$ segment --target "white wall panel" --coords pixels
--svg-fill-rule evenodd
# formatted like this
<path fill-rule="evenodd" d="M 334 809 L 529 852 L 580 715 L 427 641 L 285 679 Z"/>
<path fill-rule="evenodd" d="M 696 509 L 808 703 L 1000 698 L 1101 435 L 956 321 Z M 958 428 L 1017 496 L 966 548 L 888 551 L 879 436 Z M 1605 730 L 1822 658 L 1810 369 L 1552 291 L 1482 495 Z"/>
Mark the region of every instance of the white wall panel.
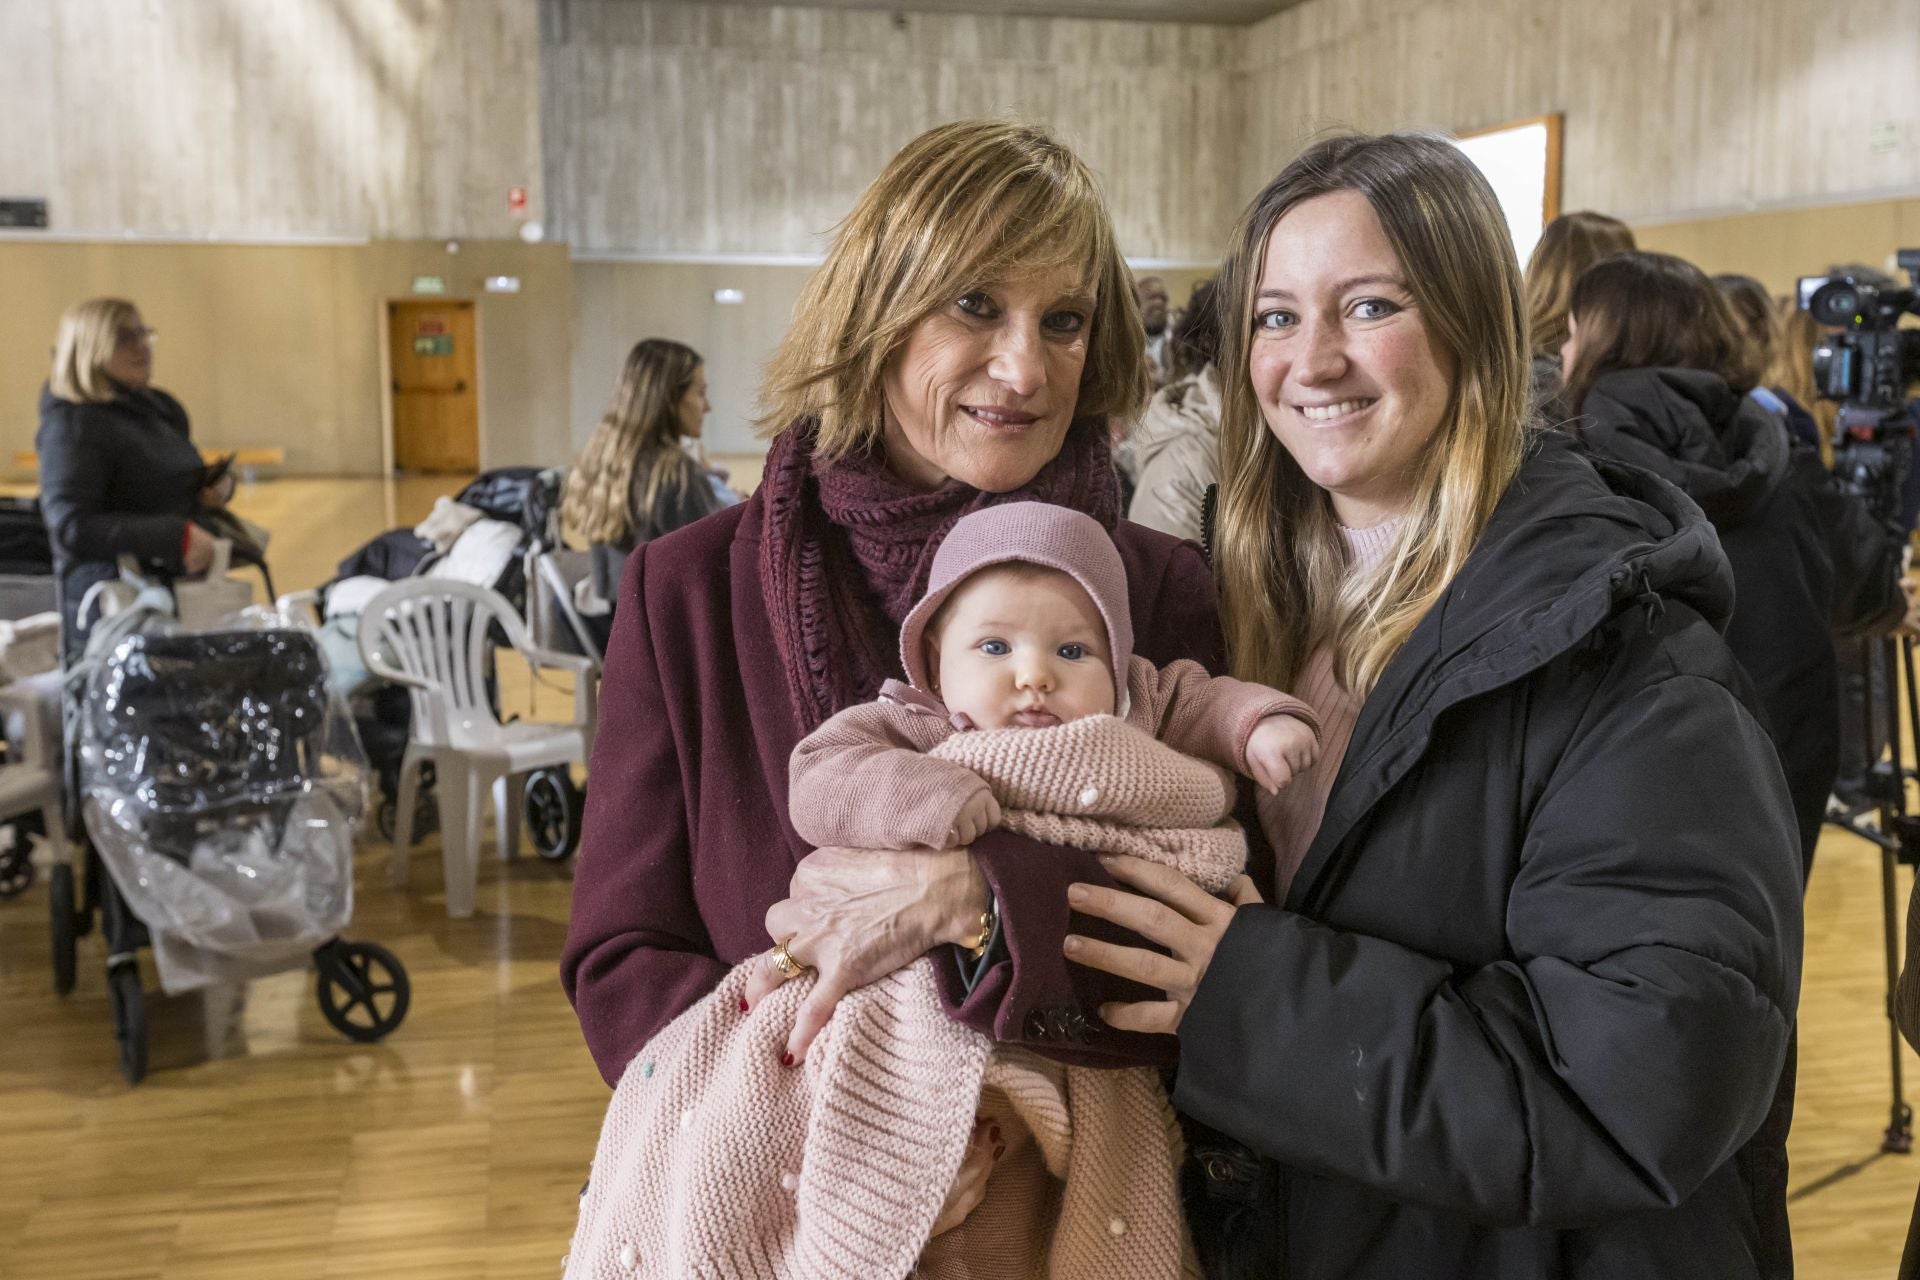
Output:
<path fill-rule="evenodd" d="M 1246 101 L 1258 103 L 1243 137 L 1238 197 L 1247 198 L 1315 133 L 1332 128 L 1474 128 L 1553 111 L 1566 112 L 1564 208 L 1598 208 L 1632 220 L 1675 219 L 1809 203 L 1848 201 L 1920 189 L 1920 3 L 1904 0 L 1310 0 L 1249 30 L 1237 63 Z"/>
<path fill-rule="evenodd" d="M 0 195 L 47 197 L 56 233 L 204 238 L 506 236 L 515 232 L 506 202 L 508 187 L 531 187 L 537 207 L 540 176 L 537 11 L 532 0 L 65 0 L 55 5 L 10 0 L 0 6 L 0 62 L 7 110 L 0 111 Z"/>
<path fill-rule="evenodd" d="M 613 0 L 545 0 L 545 136 L 556 229 L 582 251 L 698 254 L 819 252 L 825 235 L 900 146 L 928 127 L 960 117 L 1008 114 L 1049 124 L 1102 174 L 1126 253 L 1136 257 L 1212 257 L 1233 214 L 1230 180 L 1239 115 L 1227 69 L 1237 31 L 1194 25 L 835 11 Z"/>

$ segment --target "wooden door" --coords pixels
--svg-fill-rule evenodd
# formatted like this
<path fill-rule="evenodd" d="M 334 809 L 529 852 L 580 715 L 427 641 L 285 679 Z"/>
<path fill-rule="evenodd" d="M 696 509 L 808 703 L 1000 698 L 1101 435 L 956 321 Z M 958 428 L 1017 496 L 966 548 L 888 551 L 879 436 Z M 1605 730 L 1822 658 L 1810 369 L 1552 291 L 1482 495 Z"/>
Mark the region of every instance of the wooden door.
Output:
<path fill-rule="evenodd" d="M 462 300 L 393 302 L 388 305 L 395 466 L 400 469 L 445 472 L 475 472 L 479 464 L 474 302 Z"/>

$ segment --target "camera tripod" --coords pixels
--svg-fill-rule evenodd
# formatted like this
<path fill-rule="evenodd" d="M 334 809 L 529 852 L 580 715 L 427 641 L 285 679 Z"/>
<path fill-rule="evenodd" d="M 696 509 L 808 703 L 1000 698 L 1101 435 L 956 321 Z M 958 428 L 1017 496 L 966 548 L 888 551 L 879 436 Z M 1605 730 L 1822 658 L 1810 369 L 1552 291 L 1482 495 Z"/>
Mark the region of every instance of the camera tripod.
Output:
<path fill-rule="evenodd" d="M 1889 1118 L 1880 1150 L 1888 1154 L 1906 1154 L 1911 1151 L 1913 1110 L 1904 1097 L 1902 1038 L 1894 1019 L 1895 995 L 1901 964 L 1896 863 L 1920 867 L 1920 814 L 1909 811 L 1908 783 L 1917 777 L 1910 764 L 1920 765 L 1920 698 L 1916 692 L 1913 640 L 1886 636 L 1860 639 L 1863 666 L 1859 674 L 1865 686 L 1860 729 L 1866 767 L 1862 784 L 1845 808 L 1829 808 L 1826 822 L 1871 843 L 1880 850 L 1891 1095 Z"/>

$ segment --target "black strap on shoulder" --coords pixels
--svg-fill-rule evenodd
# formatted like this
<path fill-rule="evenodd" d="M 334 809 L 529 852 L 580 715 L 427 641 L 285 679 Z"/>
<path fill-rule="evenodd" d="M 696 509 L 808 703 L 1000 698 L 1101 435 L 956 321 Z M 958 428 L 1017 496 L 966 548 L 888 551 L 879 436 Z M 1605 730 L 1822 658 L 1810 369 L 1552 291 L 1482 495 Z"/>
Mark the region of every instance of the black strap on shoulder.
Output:
<path fill-rule="evenodd" d="M 1213 563 L 1214 543 L 1219 487 L 1217 482 L 1208 484 L 1204 495 L 1201 510 L 1201 531 L 1200 545 L 1204 559 L 1210 568 Z"/>

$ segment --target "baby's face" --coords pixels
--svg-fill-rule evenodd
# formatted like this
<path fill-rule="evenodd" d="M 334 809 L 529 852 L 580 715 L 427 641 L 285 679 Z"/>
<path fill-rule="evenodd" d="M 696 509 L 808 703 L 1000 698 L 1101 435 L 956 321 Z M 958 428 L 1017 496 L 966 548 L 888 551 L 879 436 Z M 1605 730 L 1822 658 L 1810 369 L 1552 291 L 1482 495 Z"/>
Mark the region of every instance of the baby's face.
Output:
<path fill-rule="evenodd" d="M 947 600 L 930 635 L 929 664 L 937 679 L 934 690 L 951 712 L 964 713 L 978 728 L 1047 727 L 1091 715 L 1114 713 L 1116 701 L 1110 648 L 1104 621 L 1086 591 L 1068 574 L 1024 565 L 994 566 L 971 575 Z"/>

